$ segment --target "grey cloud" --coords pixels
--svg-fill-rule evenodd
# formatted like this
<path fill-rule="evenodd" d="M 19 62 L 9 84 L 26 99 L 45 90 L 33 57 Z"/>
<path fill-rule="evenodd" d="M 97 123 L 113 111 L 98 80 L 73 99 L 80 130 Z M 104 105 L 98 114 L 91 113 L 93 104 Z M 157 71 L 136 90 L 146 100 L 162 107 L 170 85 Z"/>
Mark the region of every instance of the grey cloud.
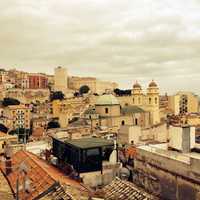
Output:
<path fill-rule="evenodd" d="M 200 76 L 199 58 L 200 46 L 200 15 L 199 13 L 200 5 L 199 1 L 191 0 L 192 1 L 180 0 L 173 1 L 169 0 L 162 1 L 158 0 L 112 0 L 108 1 L 102 0 L 81 0 L 67 1 L 63 0 L 57 1 L 53 0 L 35 1 L 18 0 L 18 1 L 9 0 L 0 2 L 0 23 L 1 27 L 0 36 L 0 53 L 1 67 L 9 68 L 14 66 L 27 71 L 39 71 L 52 73 L 55 66 L 60 65 L 68 67 L 71 74 L 89 76 L 95 76 L 114 81 L 119 81 L 121 87 L 131 87 L 134 80 L 139 79 L 144 85 L 154 77 L 160 83 L 162 90 L 172 91 L 184 88 L 200 92 L 197 86 Z M 187 81 L 188 77 L 191 80 L 189 86 Z"/>

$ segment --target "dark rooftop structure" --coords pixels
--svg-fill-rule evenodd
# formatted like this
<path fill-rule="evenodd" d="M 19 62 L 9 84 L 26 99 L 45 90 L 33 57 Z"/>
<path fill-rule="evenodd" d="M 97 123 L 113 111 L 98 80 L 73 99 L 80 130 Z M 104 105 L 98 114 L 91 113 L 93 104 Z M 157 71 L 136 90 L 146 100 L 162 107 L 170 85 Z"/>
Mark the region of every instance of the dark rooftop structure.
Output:
<path fill-rule="evenodd" d="M 113 142 L 109 140 L 107 140 L 100 138 L 82 138 L 82 139 L 66 140 L 64 142 L 69 145 L 83 149 L 95 148 L 97 147 L 108 146 L 113 145 Z"/>
<path fill-rule="evenodd" d="M 114 146 L 113 141 L 106 140 L 101 138 L 84 138 L 80 139 L 68 140 L 53 138 L 53 154 L 58 158 L 59 164 L 69 166 L 73 166 L 73 168 L 78 174 L 86 172 L 98 171 L 102 171 L 102 161 L 105 160 L 109 160 L 109 157 L 112 151 Z"/>

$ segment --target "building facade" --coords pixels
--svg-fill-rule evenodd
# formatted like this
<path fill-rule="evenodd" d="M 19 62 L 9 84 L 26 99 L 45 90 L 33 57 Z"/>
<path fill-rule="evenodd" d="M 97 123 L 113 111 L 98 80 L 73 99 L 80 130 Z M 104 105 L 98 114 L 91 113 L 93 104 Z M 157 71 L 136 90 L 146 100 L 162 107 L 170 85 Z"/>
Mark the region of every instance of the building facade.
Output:
<path fill-rule="evenodd" d="M 133 86 L 132 93 L 131 95 L 127 96 L 117 96 L 117 98 L 119 101 L 121 106 L 123 107 L 128 105 L 132 106 L 136 106 L 144 110 L 145 111 L 150 112 L 150 122 L 151 124 L 155 124 L 160 123 L 160 118 L 159 99 L 159 88 L 157 84 L 153 81 L 148 85 L 148 86 L 146 94 L 144 93 L 140 84 L 136 82 Z"/>
<path fill-rule="evenodd" d="M 97 99 L 97 100 L 94 108 L 89 108 L 89 109 L 85 111 L 84 116 L 92 124 L 93 128 L 98 127 L 107 127 L 109 128 L 111 132 L 116 132 L 119 130 L 120 126 L 127 125 L 131 125 L 140 126 L 144 127 L 149 126 L 150 122 L 149 120 L 150 118 L 150 113 L 145 111 L 137 106 L 127 106 L 121 107 L 119 102 L 117 98 L 114 95 L 110 94 L 105 94 L 101 96 Z"/>
<path fill-rule="evenodd" d="M 41 74 L 29 74 L 28 77 L 28 88 L 31 89 L 46 89 L 48 86 L 48 80 L 46 76 L 47 75 Z"/>
<path fill-rule="evenodd" d="M 189 113 L 195 112 L 199 112 L 199 100 L 198 96 L 194 94 L 191 92 L 178 92 L 178 93 L 172 96 L 169 96 L 169 107 L 173 112 L 175 115 Z"/>
<path fill-rule="evenodd" d="M 55 81 L 54 90 L 57 91 L 61 91 L 65 94 L 67 92 L 68 88 L 68 76 L 67 69 L 59 66 L 60 67 L 55 68 L 54 75 L 54 83 Z"/>
<path fill-rule="evenodd" d="M 69 88 L 74 90 L 79 91 L 79 89 L 83 86 L 88 86 L 90 88 L 90 92 L 93 93 L 102 94 L 109 90 L 109 91 L 113 91 L 114 89 L 118 87 L 118 84 L 113 82 L 99 80 L 93 77 L 69 77 Z"/>
<path fill-rule="evenodd" d="M 24 105 L 10 105 L 12 106 L 7 106 L 5 109 L 5 115 L 7 119 L 7 126 L 12 130 L 14 130 L 18 128 L 22 128 L 29 129 L 30 127 L 30 117 L 31 119 L 30 112 L 30 108 Z"/>

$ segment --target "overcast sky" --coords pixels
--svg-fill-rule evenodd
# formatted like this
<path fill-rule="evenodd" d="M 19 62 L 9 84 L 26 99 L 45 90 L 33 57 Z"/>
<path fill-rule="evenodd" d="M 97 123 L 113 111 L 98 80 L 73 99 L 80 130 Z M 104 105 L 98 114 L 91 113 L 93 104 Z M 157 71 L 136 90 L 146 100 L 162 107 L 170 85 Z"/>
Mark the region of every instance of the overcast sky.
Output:
<path fill-rule="evenodd" d="M 152 78 L 158 82 L 162 92 L 174 92 L 177 90 L 190 90 L 200 94 L 200 0 L 0 0 L 0 65 L 6 69 L 15 67 L 27 71 L 52 73 L 55 66 L 63 66 L 67 67 L 71 75 L 90 76 L 95 76 L 102 79 L 107 80 L 117 81 L 121 88 L 131 88 L 136 79 L 145 87 Z"/>

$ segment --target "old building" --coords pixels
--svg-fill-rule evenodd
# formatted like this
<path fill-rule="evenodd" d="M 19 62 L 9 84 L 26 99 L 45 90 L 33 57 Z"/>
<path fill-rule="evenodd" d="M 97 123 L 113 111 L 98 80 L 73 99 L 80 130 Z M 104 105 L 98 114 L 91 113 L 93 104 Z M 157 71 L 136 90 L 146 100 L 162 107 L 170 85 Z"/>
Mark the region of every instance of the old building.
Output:
<path fill-rule="evenodd" d="M 145 93 L 144 95 L 141 85 L 137 82 L 133 85 L 132 94 L 127 96 L 117 96 L 117 98 L 119 101 L 121 106 L 123 107 L 126 105 L 139 107 L 145 111 L 150 112 L 150 122 L 151 124 L 155 124 L 160 123 L 160 119 L 159 100 L 159 89 L 157 84 L 153 81 L 151 81 L 148 86 L 147 91 L 146 95 Z"/>
<path fill-rule="evenodd" d="M 194 133 L 194 128 L 189 127 L 176 127 L 170 131 L 169 143 L 164 143 L 160 144 L 150 145 L 141 146 L 137 147 L 137 152 L 134 163 L 134 169 L 133 178 L 135 183 L 140 185 L 144 187 L 146 191 L 148 191 L 156 195 L 162 199 L 168 199 L 172 200 L 176 199 L 181 200 L 195 200 L 200 199 L 200 181 L 199 166 L 200 162 L 199 147 L 195 142 Z"/>
<path fill-rule="evenodd" d="M 127 125 L 136 125 L 144 127 L 149 125 L 150 123 L 149 119 L 150 117 L 150 113 L 145 111 L 137 106 L 130 106 L 128 105 L 121 108 L 120 104 L 118 100 L 114 95 L 110 94 L 106 94 L 101 96 L 97 99 L 94 109 L 90 107 L 85 111 L 84 116 L 92 124 L 93 128 L 100 126 L 101 127 L 107 127 L 109 128 L 111 132 L 117 132 L 120 126 Z"/>
<path fill-rule="evenodd" d="M 69 98 L 62 100 L 55 100 L 52 102 L 52 106 L 53 116 L 54 118 L 58 118 L 60 125 L 63 128 L 67 127 L 68 124 L 70 120 L 74 117 L 80 117 L 81 113 L 85 110 L 85 108 L 87 105 L 87 99 L 80 97 L 78 98 Z"/>
<path fill-rule="evenodd" d="M 107 90 L 112 91 L 116 88 L 118 87 L 117 83 L 106 81 L 98 80 L 97 78 L 91 77 L 75 77 L 71 76 L 73 77 L 69 77 L 69 88 L 70 88 L 77 91 L 83 86 L 88 86 L 90 89 L 91 93 L 104 94 Z"/>
<path fill-rule="evenodd" d="M 48 86 L 48 79 L 45 74 L 41 74 L 35 73 L 36 74 L 31 73 L 33 74 L 28 74 L 28 88 L 31 89 L 46 89 Z"/>
<path fill-rule="evenodd" d="M 0 162 L 0 167 L 7 179 L 15 196 L 16 196 L 21 200 L 44 199 L 42 200 L 59 200 L 61 199 L 66 200 L 83 199 L 88 199 L 89 193 L 88 189 L 82 184 L 65 176 L 65 174 L 53 166 L 49 164 L 35 155 L 27 151 L 22 151 L 22 150 L 9 157 L 6 157 L 6 160 Z"/>
<path fill-rule="evenodd" d="M 60 67 L 55 68 L 54 77 L 54 90 L 57 91 L 61 91 L 65 94 L 67 92 L 68 88 L 68 76 L 67 69 L 59 66 Z"/>

